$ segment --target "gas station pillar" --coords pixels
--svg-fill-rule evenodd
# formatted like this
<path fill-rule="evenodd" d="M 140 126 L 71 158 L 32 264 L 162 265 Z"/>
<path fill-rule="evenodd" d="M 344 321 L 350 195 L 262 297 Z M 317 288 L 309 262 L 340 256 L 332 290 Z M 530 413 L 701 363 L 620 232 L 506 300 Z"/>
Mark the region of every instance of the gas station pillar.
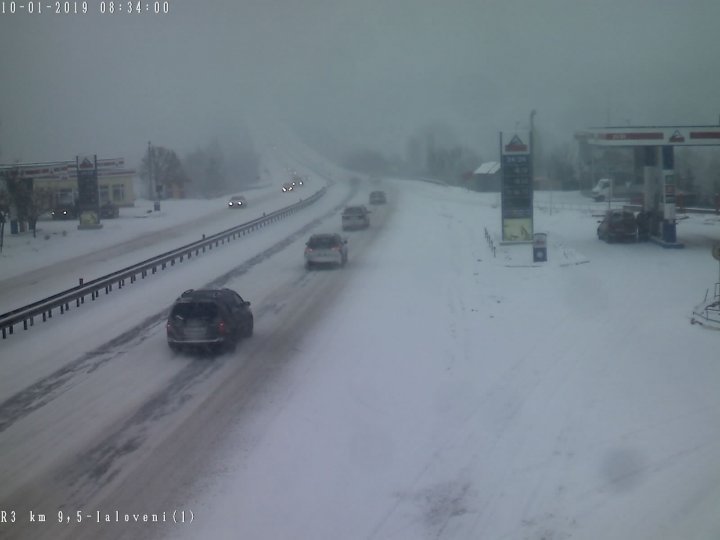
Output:
<path fill-rule="evenodd" d="M 667 243 L 676 243 L 676 192 L 674 166 L 674 146 L 662 146 L 662 179 L 663 215 L 662 240 Z"/>

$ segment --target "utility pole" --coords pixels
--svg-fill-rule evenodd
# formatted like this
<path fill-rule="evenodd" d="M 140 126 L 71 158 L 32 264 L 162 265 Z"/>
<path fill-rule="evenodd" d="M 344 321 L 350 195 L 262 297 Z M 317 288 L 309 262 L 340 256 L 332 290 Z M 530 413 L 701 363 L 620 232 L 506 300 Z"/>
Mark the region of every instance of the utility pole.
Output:
<path fill-rule="evenodd" d="M 153 207 L 155 211 L 160 211 L 160 203 L 159 196 L 157 188 L 157 183 L 156 176 L 154 168 L 154 153 L 150 140 L 148 143 L 148 169 L 149 173 L 150 197 L 153 199 L 154 203 Z"/>
<path fill-rule="evenodd" d="M 153 181 L 152 168 L 152 145 L 150 140 L 148 143 L 148 188 L 149 190 L 148 199 L 153 199 L 154 197 Z"/>
<path fill-rule="evenodd" d="M 534 118 L 536 114 L 536 110 L 532 109 L 530 113 L 529 148 L 529 157 L 530 169 L 529 173 L 531 188 L 531 195 L 534 200 L 534 193 L 535 189 L 534 178 L 535 171 L 534 158 L 535 153 L 534 142 Z M 534 203 L 531 199 L 531 223 L 533 223 L 533 233 L 534 231 Z"/>

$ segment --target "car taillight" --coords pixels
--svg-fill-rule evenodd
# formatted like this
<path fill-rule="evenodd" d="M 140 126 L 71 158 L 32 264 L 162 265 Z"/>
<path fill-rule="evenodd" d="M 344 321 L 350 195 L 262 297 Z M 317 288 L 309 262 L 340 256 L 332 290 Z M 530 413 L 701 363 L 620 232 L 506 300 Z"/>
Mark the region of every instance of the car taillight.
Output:
<path fill-rule="evenodd" d="M 225 333 L 226 331 L 226 327 L 225 322 L 221 320 L 218 324 L 218 332 L 221 333 Z"/>

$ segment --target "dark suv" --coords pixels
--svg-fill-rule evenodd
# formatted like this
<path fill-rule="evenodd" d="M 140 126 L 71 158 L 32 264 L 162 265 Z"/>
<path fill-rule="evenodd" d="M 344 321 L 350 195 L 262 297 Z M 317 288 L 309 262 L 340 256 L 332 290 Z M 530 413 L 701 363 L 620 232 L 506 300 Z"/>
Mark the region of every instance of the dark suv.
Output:
<path fill-rule="evenodd" d="M 616 241 L 636 241 L 638 231 L 637 222 L 633 212 L 624 210 L 608 210 L 597 228 L 597 235 L 599 239 L 607 241 L 608 243 Z"/>
<path fill-rule="evenodd" d="M 176 300 L 170 312 L 167 324 L 167 343 L 174 352 L 185 348 L 195 348 L 219 352 L 223 350 L 233 350 L 240 338 L 252 336 L 254 320 L 249 301 L 246 301 L 231 289 L 209 289 L 187 290 Z"/>

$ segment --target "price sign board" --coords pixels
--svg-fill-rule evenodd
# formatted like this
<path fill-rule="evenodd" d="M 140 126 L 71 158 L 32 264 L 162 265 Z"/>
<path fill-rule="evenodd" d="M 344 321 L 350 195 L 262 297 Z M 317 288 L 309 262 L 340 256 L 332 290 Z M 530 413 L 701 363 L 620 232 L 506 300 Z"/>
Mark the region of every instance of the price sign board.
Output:
<path fill-rule="evenodd" d="M 503 241 L 508 242 L 518 241 L 522 242 L 533 241 L 533 201 L 532 162 L 529 144 L 529 133 L 513 133 L 509 138 L 508 142 L 504 142 L 504 134 L 500 133 L 502 176 L 501 203 L 502 235 Z"/>

